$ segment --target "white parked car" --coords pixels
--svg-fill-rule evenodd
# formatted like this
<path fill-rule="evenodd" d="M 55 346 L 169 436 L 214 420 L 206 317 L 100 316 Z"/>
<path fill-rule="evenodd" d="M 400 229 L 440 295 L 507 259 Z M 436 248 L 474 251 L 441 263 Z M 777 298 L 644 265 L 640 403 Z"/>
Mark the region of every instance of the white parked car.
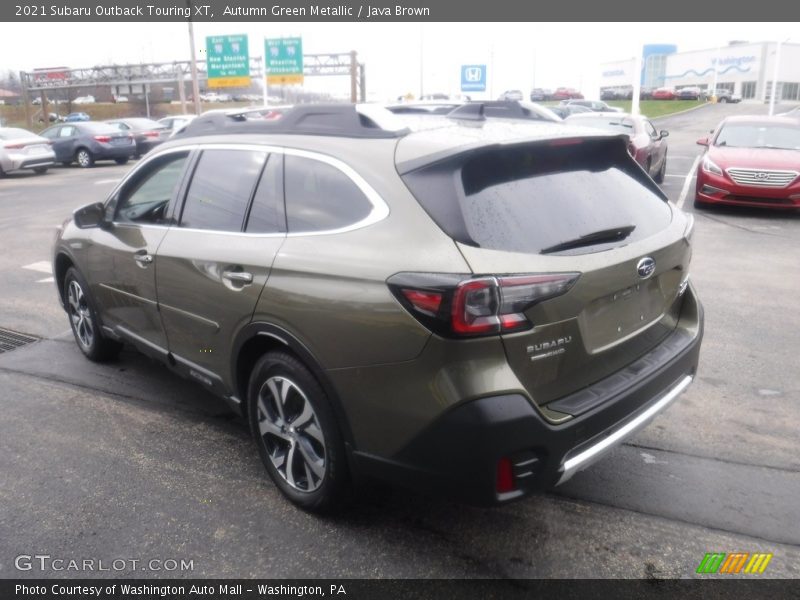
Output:
<path fill-rule="evenodd" d="M 91 95 L 86 95 L 88 96 L 83 96 L 77 97 L 74 101 L 73 99 L 73 104 L 92 104 L 96 102 L 95 98 Z"/>
<path fill-rule="evenodd" d="M 55 161 L 55 155 L 49 140 L 23 129 L 17 128 L 0 128 L 0 177 L 9 172 L 20 170 L 30 169 L 39 174 L 44 174 Z"/>

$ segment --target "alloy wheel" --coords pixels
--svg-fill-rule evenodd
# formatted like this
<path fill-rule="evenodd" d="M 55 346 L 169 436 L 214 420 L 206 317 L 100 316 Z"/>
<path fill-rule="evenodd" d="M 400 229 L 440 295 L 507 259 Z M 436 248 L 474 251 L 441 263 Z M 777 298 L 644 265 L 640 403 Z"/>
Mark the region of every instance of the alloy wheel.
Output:
<path fill-rule="evenodd" d="M 266 380 L 259 391 L 257 400 L 259 432 L 265 445 L 270 460 L 276 471 L 293 489 L 303 492 L 313 492 L 323 483 L 326 469 L 325 440 L 318 417 L 304 392 L 293 381 L 282 376 L 273 376 Z"/>
<path fill-rule="evenodd" d="M 91 165 L 91 157 L 87 151 L 82 150 L 77 153 L 77 161 L 80 166 L 85 168 Z"/>
<path fill-rule="evenodd" d="M 94 340 L 95 334 L 89 307 L 83 289 L 77 281 L 73 280 L 69 282 L 68 291 L 68 300 L 70 320 L 79 342 L 86 351 L 91 347 Z"/>

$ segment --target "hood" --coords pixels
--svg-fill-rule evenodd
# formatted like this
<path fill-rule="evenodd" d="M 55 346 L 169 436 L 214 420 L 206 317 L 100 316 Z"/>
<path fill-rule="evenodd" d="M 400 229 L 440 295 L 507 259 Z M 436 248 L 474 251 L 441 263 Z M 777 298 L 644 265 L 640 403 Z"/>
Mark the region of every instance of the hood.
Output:
<path fill-rule="evenodd" d="M 755 148 L 712 146 L 708 150 L 710 159 L 723 169 L 734 167 L 800 171 L 800 150 L 787 150 L 764 148 Z"/>

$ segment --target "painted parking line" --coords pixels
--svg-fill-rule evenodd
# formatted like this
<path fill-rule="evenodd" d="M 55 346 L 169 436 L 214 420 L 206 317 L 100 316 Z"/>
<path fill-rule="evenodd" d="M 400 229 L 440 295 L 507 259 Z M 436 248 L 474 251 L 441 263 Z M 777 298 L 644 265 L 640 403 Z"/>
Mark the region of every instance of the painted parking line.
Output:
<path fill-rule="evenodd" d="M 692 180 L 702 155 L 698 155 L 695 159 L 691 167 L 685 177 L 684 185 L 683 186 L 678 200 L 676 204 L 680 208 L 682 208 L 686 199 Z"/>
<path fill-rule="evenodd" d="M 26 265 L 21 267 L 24 269 L 33 270 L 33 271 L 50 274 L 52 273 L 52 267 L 50 261 L 40 261 Z M 54 278 L 50 276 L 36 281 L 39 283 L 50 283 L 54 282 Z"/>
<path fill-rule="evenodd" d="M 99 185 L 111 183 L 115 183 L 119 181 L 119 178 L 116 178 L 112 179 L 104 179 L 93 182 L 95 186 L 96 185 Z"/>

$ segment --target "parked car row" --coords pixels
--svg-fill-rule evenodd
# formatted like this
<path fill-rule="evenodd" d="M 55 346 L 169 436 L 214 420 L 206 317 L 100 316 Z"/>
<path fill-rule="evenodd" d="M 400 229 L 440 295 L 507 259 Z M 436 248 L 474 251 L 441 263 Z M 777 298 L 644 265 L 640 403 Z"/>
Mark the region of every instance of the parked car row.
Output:
<path fill-rule="evenodd" d="M 553 90 L 542 88 L 534 88 L 529 95 L 531 101 L 535 102 L 555 100 L 576 99 L 583 99 L 584 97 L 582 93 L 574 88 L 564 87 L 560 87 Z"/>

